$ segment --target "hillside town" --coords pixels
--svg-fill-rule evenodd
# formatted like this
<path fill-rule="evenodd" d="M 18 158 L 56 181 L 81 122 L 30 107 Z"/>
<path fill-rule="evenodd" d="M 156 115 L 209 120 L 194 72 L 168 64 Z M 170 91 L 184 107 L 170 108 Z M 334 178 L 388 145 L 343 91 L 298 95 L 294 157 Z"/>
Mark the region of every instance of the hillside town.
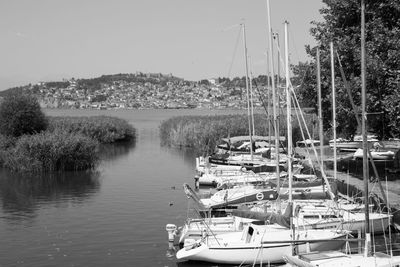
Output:
<path fill-rule="evenodd" d="M 247 92 L 245 87 L 240 84 L 232 85 L 232 83 L 221 82 L 220 79 L 210 79 L 199 81 L 188 81 L 168 75 L 149 73 L 145 74 L 138 72 L 134 74 L 112 75 L 108 76 L 100 82 L 96 81 L 93 87 L 93 81 L 74 79 L 65 79 L 61 82 L 41 82 L 36 84 L 32 84 L 22 87 L 23 90 L 27 90 L 36 95 L 42 108 L 98 109 L 145 109 L 149 108 L 156 109 L 201 108 L 219 109 L 226 108 L 243 108 L 247 107 Z M 261 106 L 257 89 L 253 94 L 253 105 L 257 107 Z"/>

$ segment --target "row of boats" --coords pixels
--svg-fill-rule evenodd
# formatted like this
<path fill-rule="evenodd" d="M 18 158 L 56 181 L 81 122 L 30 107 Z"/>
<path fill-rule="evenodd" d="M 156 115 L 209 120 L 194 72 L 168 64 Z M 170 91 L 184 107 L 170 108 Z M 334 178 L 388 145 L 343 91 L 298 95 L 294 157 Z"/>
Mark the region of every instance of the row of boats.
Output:
<path fill-rule="evenodd" d="M 400 256 L 394 256 L 390 241 L 385 253 L 371 253 L 371 234 L 391 234 L 392 214 L 375 209 L 370 204 L 367 175 L 363 174 L 366 182 L 363 203 L 351 197 L 341 195 L 336 189 L 336 173 L 333 179 L 326 176 L 318 155 L 314 156 L 321 166 L 318 170 L 313 167 L 303 165 L 307 160 L 295 154 L 292 148 L 292 126 L 291 105 L 292 101 L 299 107 L 289 76 L 288 23 L 285 21 L 285 61 L 287 140 L 287 150 L 278 144 L 284 140 L 279 136 L 278 125 L 274 123 L 274 138 L 255 136 L 249 93 L 247 62 L 247 53 L 244 24 L 242 24 L 246 65 L 246 86 L 248 102 L 249 128 L 249 137 L 227 137 L 217 148 L 217 153 L 196 160 L 195 190 L 185 183 L 183 189 L 190 202 L 194 204 L 184 224 L 179 227 L 169 223 L 166 227 L 172 251 L 176 243 L 180 249 L 175 253 L 178 261 L 203 261 L 220 264 L 253 265 L 267 265 L 286 262 L 290 266 L 306 267 L 317 266 L 400 266 Z M 363 136 L 358 145 L 362 144 L 363 162 L 368 170 L 367 153 L 373 158 L 373 154 L 368 149 L 364 113 L 363 118 Z M 277 121 L 277 100 L 274 79 L 271 79 L 274 121 Z M 364 253 L 355 253 L 349 244 L 353 242 L 359 244 L 363 237 L 365 242 Z M 336 171 L 336 130 L 335 107 L 333 107 L 334 151 L 334 170 Z M 270 56 L 272 53 L 272 31 L 270 20 L 269 0 L 267 1 Z M 271 77 L 274 77 L 272 55 L 269 59 Z M 334 75 L 332 75 L 333 103 L 335 103 Z M 331 57 L 333 60 L 333 42 L 330 42 Z M 320 140 L 322 140 L 322 122 L 320 128 Z M 309 142 L 315 154 L 314 142 Z M 367 96 L 363 90 L 363 100 Z M 362 12 L 365 7 L 362 0 Z M 304 121 L 300 113 L 299 120 Z"/>
<path fill-rule="evenodd" d="M 223 142 L 217 148 L 217 152 L 205 158 L 201 157 L 196 159 L 195 190 L 187 184 L 183 185 L 184 191 L 192 204 L 192 211 L 199 216 L 189 217 L 181 227 L 169 224 L 167 228 L 171 242 L 179 245 L 180 250 L 175 255 L 179 261 L 190 260 L 229 264 L 264 264 L 302 261 L 298 255 L 314 254 L 323 251 L 326 255 L 344 247 L 350 242 L 360 242 L 354 236 L 365 232 L 365 205 L 336 191 L 335 181 L 329 178 L 325 180 L 309 173 L 305 174 L 302 164 L 305 160 L 300 157 L 293 157 L 293 169 L 291 187 L 288 186 L 287 155 L 282 151 L 278 151 L 278 155 L 268 141 L 269 137 L 256 137 L 257 143 L 253 154 L 249 153 L 249 137 L 234 137 L 228 142 Z M 374 234 L 384 234 L 391 226 L 392 214 L 372 210 L 373 206 L 368 206 L 370 227 Z M 348 254 L 335 252 L 334 256 L 347 258 Z M 293 262 L 293 266 L 314 266 L 312 265 L 297 265 Z M 394 259 L 386 257 L 386 263 Z M 279 165 L 275 160 L 279 158 Z"/>

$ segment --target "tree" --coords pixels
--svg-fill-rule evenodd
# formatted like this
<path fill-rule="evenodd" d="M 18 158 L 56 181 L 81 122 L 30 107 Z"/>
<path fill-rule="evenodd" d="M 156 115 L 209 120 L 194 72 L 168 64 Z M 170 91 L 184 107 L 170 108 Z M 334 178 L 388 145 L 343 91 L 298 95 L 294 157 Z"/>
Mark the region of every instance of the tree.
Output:
<path fill-rule="evenodd" d="M 37 99 L 30 95 L 24 94 L 8 94 L 4 99 L 0 106 L 0 133 L 5 135 L 10 136 L 18 137 L 25 134 L 32 134 L 40 132 L 46 129 L 48 124 L 48 121 L 45 115 L 41 110 Z"/>
<path fill-rule="evenodd" d="M 399 136 L 400 132 L 400 107 L 399 102 L 400 76 L 400 27 L 400 2 L 396 0 L 366 0 L 366 54 L 367 72 L 366 77 L 367 87 L 367 113 L 383 114 L 378 116 L 368 116 L 368 123 L 371 129 L 382 137 Z M 350 86 L 352 96 L 357 106 L 361 105 L 360 55 L 361 9 L 359 0 L 323 0 L 326 6 L 319 11 L 323 15 L 324 21 L 320 22 L 312 22 L 311 33 L 319 45 L 321 53 L 321 71 L 324 120 L 324 124 L 328 126 L 331 119 L 331 112 L 330 101 L 331 97 L 330 72 L 330 59 L 329 42 L 333 40 L 335 49 L 339 56 L 346 78 Z M 352 135 L 356 130 L 355 117 L 340 72 L 337 58 L 335 58 L 336 77 L 335 82 L 337 93 L 337 118 L 339 125 L 337 130 L 345 135 Z M 316 106 L 316 97 L 309 98 L 309 96 L 316 96 L 315 69 L 315 48 L 306 47 L 307 53 L 313 58 L 312 62 L 298 66 L 297 70 L 304 70 L 297 73 L 302 81 L 301 95 L 313 103 L 307 103 Z"/>

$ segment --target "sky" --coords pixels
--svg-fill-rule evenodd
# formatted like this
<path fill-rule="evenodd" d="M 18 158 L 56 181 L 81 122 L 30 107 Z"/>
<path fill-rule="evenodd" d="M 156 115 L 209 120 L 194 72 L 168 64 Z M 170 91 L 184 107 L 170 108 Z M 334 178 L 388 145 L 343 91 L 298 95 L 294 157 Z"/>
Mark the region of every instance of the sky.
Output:
<path fill-rule="evenodd" d="M 246 30 L 246 40 L 249 59 L 249 68 L 254 76 L 267 74 L 266 53 L 268 49 L 267 21 L 267 0 L 25 0 L 0 0 L 0 33 L 2 37 L 0 44 L 0 90 L 42 81 L 59 81 L 65 78 L 92 78 L 107 74 L 144 72 L 169 74 L 192 81 L 211 78 L 245 76 L 243 41 L 239 25 L 244 22 Z M 271 16 L 271 28 L 279 34 L 281 47 L 284 42 L 284 20 L 289 21 L 289 47 L 291 63 L 308 60 L 304 47 L 306 44 L 315 45 L 315 41 L 310 34 L 311 21 L 323 21 L 318 9 L 323 7 L 322 0 L 270 0 Z"/>

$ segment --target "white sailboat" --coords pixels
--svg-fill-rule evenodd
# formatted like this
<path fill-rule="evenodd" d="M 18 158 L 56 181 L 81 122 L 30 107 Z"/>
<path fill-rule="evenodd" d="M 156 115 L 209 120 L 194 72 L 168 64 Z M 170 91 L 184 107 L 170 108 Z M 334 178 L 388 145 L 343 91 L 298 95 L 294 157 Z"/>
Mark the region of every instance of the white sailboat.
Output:
<path fill-rule="evenodd" d="M 369 196 L 368 192 L 368 158 L 367 154 L 368 146 L 366 132 L 366 116 L 365 112 L 366 108 L 365 72 L 365 34 L 364 36 L 365 20 L 364 16 L 365 8 L 364 0 L 361 0 L 361 69 L 362 91 L 362 121 L 363 143 L 363 170 L 365 193 L 365 230 L 365 246 L 363 254 L 345 254 L 341 252 L 334 251 L 302 254 L 295 256 L 287 255 L 284 260 L 292 266 L 303 267 L 328 267 L 339 266 L 356 267 L 360 266 L 383 267 L 396 267 L 400 266 L 400 256 L 395 256 L 378 253 L 371 254 L 370 247 L 371 238 L 370 233 L 370 216 L 368 206 L 368 200 Z M 331 52 L 332 50 L 332 42 L 331 44 Z"/>
<path fill-rule="evenodd" d="M 228 264 L 249 264 L 272 263 L 283 262 L 283 256 L 292 254 L 292 245 L 296 245 L 299 252 L 312 251 L 319 251 L 337 249 L 341 247 L 345 240 L 345 233 L 332 230 L 313 230 L 299 231 L 293 241 L 292 231 L 289 229 L 282 230 L 266 225 L 258 225 L 250 224 L 244 228 L 243 232 L 236 232 L 211 236 L 206 236 L 204 239 L 196 241 L 187 239 L 182 249 L 177 252 L 176 256 L 178 260 L 195 260 Z"/>

